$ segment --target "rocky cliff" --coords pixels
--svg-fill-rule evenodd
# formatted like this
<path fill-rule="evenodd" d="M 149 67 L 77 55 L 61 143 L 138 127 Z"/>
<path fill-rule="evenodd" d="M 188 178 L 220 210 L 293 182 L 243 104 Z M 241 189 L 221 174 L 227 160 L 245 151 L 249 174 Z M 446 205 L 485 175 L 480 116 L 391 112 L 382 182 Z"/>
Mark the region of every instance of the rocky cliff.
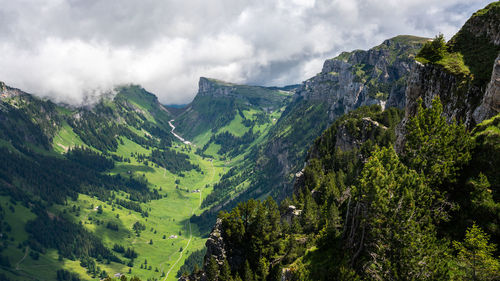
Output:
<path fill-rule="evenodd" d="M 500 97 L 500 28 L 498 22 L 500 22 L 500 2 L 496 2 L 477 12 L 467 21 L 456 35 L 446 44 L 447 52 L 441 60 L 434 62 L 430 62 L 423 60 L 414 64 L 408 80 L 408 85 L 406 91 L 406 115 L 397 131 L 398 137 L 396 147 L 399 152 L 404 143 L 404 127 L 408 120 L 417 113 L 418 99 L 422 99 L 424 107 L 430 106 L 434 97 L 439 97 L 443 103 L 444 113 L 450 122 L 456 120 L 465 123 L 469 129 L 484 120 L 493 116 L 499 111 Z"/>
<path fill-rule="evenodd" d="M 220 128 L 232 121 L 236 114 L 240 111 L 254 109 L 268 113 L 273 111 L 287 104 L 292 92 L 282 89 L 257 86 L 242 85 L 231 83 L 209 78 L 201 77 L 199 80 L 199 89 L 195 98 L 176 119 L 176 124 L 181 134 L 186 138 L 191 139 L 200 134 L 205 133 L 208 129 L 215 133 Z"/>
<path fill-rule="evenodd" d="M 483 98 L 479 107 L 477 107 L 473 114 L 474 122 L 479 123 L 483 120 L 487 119 L 499 113 L 500 111 L 500 53 L 494 65 L 490 83 L 489 83 Z"/>
<path fill-rule="evenodd" d="M 385 40 L 382 44 L 367 51 L 358 50 L 350 53 L 345 52 L 333 59 L 325 61 L 322 71 L 314 77 L 304 82 L 297 92 L 296 98 L 302 98 L 306 100 L 325 102 L 329 105 L 328 114 L 330 123 L 337 117 L 359 106 L 377 104 L 390 107 L 404 107 L 406 84 L 406 79 L 414 62 L 414 55 L 428 39 L 414 36 L 398 36 L 391 39 Z"/>
<path fill-rule="evenodd" d="M 270 131 L 269 142 L 261 149 L 257 164 L 258 177 L 249 193 L 248 197 L 254 197 L 260 194 L 270 192 L 279 198 L 291 193 L 293 174 L 302 168 L 307 150 L 310 144 L 316 138 L 337 118 L 352 110 L 361 106 L 378 104 L 383 108 L 388 107 L 404 107 L 405 101 L 406 81 L 412 67 L 415 63 L 414 58 L 418 50 L 430 39 L 405 35 L 392 38 L 385 41 L 380 45 L 366 51 L 358 50 L 351 52 L 344 52 L 337 57 L 326 61 L 320 73 L 304 82 L 296 91 L 293 101 L 287 108 L 274 128 Z M 271 174 L 265 171 L 273 171 Z"/>

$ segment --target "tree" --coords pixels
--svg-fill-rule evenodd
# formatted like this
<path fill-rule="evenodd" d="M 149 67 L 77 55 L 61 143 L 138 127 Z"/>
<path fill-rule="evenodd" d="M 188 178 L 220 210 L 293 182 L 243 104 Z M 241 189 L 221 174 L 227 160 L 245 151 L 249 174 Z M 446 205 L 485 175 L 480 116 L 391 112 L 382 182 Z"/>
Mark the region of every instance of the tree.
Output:
<path fill-rule="evenodd" d="M 453 241 L 453 246 L 458 252 L 457 259 L 458 269 L 456 274 L 464 280 L 498 280 L 500 277 L 500 261 L 493 256 L 497 245 L 488 243 L 489 236 L 485 233 L 474 223 L 466 232 L 464 242 Z"/>
<path fill-rule="evenodd" d="M 243 271 L 243 280 L 248 281 L 254 281 L 254 274 L 251 268 L 249 263 L 246 259 Z"/>
<path fill-rule="evenodd" d="M 233 279 L 231 275 L 231 270 L 229 265 L 227 261 L 228 260 L 224 260 L 224 262 L 222 266 L 221 265 L 219 280 L 222 281 L 232 281 Z"/>
<path fill-rule="evenodd" d="M 417 57 L 421 57 L 431 62 L 435 62 L 441 60 L 445 55 L 447 51 L 447 48 L 445 40 L 443 34 L 438 34 L 432 41 L 426 42 L 422 48 L 417 55 Z"/>
<path fill-rule="evenodd" d="M 412 169 L 425 175 L 427 183 L 435 186 L 448 182 L 454 182 L 459 169 L 471 159 L 470 150 L 472 147 L 472 142 L 463 124 L 448 124 L 443 114 L 443 108 L 438 96 L 432 102 L 432 106 L 424 109 L 422 105 L 423 101 L 419 99 L 418 104 L 417 115 L 409 120 L 407 128 L 406 142 L 403 153 L 404 157 L 403 159 L 405 164 Z"/>
<path fill-rule="evenodd" d="M 209 259 L 209 260 L 208 264 L 206 268 L 206 272 L 207 278 L 209 281 L 215 281 L 217 280 L 218 272 L 219 271 L 217 262 L 213 256 Z"/>
<path fill-rule="evenodd" d="M 355 228 L 350 233 L 347 241 L 352 241 L 353 255 L 352 260 L 354 264 L 358 258 L 367 262 L 362 265 L 370 279 L 381 280 L 414 280 L 426 276 L 431 279 L 442 279 L 446 272 L 444 255 L 446 242 L 437 240 L 433 223 L 434 191 L 425 182 L 421 175 L 403 165 L 392 147 L 375 150 L 363 169 L 358 187 L 354 187 L 353 196 L 358 201 L 354 204 L 352 215 L 359 223 L 355 221 L 349 226 Z"/>

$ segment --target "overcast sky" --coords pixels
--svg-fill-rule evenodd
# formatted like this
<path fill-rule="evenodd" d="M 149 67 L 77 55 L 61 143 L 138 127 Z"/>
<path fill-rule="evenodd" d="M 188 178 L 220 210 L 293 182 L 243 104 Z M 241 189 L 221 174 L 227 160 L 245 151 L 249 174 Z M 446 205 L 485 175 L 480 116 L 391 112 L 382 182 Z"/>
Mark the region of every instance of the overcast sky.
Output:
<path fill-rule="evenodd" d="M 265 85 L 283 85 L 299 83 L 320 71 L 324 60 L 344 51 L 369 48 L 379 44 L 385 39 L 401 34 L 432 37 L 441 31 L 448 40 L 474 12 L 492 1 L 472 0 L 286 0 L 267 1 L 259 0 L 119 0 L 114 1 L 96 0 L 0 0 L 0 80 L 7 84 L 41 96 L 47 96 L 56 101 L 76 104 L 81 103 L 85 96 L 92 96 L 110 90 L 116 85 L 132 83 L 141 85 L 158 96 L 163 103 L 189 103 L 197 92 L 198 78 L 202 75 L 232 82 Z"/>

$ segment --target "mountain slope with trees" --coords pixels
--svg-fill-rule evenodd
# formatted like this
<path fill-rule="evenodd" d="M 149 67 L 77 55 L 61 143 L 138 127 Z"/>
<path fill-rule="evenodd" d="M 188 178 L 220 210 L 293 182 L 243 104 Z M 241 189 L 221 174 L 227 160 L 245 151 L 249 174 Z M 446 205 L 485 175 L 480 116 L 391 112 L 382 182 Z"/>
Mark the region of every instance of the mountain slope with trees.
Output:
<path fill-rule="evenodd" d="M 220 213 L 215 227 L 209 237 L 203 271 L 195 272 L 183 280 L 496 280 L 500 278 L 499 236 L 498 158 L 499 112 L 491 113 L 471 122 L 472 113 L 486 95 L 498 95 L 495 57 L 499 55 L 496 23 L 499 13 L 497 1 L 474 14 L 457 35 L 446 44 L 440 36 L 425 44 L 417 58 L 422 64 L 416 63 L 411 73 L 404 113 L 395 109 L 383 109 L 379 106 L 361 107 L 346 114 L 331 125 L 314 143 L 308 153 L 305 168 L 296 174 L 293 194 L 281 202 L 279 208 L 270 198 L 264 201 L 251 200 L 239 204 L 230 211 Z M 455 59 L 469 56 L 471 46 L 490 54 L 480 58 L 490 63 L 478 65 L 469 58 L 459 61 Z M 487 36 L 492 42 L 485 45 L 482 39 L 460 40 L 464 33 L 475 29 L 474 37 Z M 468 69 L 470 75 L 459 79 L 461 69 Z M 435 59 L 428 55 L 437 50 L 439 58 Z M 404 141 L 396 144 L 396 139 L 403 137 Z M 467 81 L 459 87 L 456 81 Z"/>

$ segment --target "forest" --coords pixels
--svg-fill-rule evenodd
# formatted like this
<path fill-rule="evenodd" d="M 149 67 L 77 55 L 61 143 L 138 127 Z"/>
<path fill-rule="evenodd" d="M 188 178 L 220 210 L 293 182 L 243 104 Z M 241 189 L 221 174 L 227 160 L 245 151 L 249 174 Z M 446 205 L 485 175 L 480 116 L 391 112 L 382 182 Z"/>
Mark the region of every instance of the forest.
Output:
<path fill-rule="evenodd" d="M 286 266 L 294 280 L 413 280 L 417 279 L 440 280 L 494 280 L 500 277 L 500 262 L 498 258 L 499 226 L 498 175 L 491 161 L 498 162 L 498 139 L 493 140 L 480 133 L 486 125 L 480 125 L 471 133 L 460 123 L 447 123 L 438 97 L 429 109 L 419 106 L 417 115 L 408 121 L 406 140 L 403 150 L 397 154 L 393 147 L 395 140 L 394 129 L 401 117 L 401 113 L 394 109 L 383 111 L 377 106 L 358 108 L 338 120 L 318 138 L 309 152 L 307 165 L 292 197 L 283 200 L 279 206 L 270 198 L 264 201 L 250 200 L 240 204 L 229 212 L 220 212 L 221 228 L 227 252 L 226 260 L 216 260 L 214 256 L 205 265 L 207 280 L 281 280 L 282 269 Z M 336 147 L 336 131 L 346 127 L 362 144 L 344 152 Z M 500 115 L 487 122 L 488 126 L 498 126 Z M 366 118 L 378 122 L 376 126 L 366 126 Z M 490 155 L 484 155 L 485 150 L 491 151 Z"/>

